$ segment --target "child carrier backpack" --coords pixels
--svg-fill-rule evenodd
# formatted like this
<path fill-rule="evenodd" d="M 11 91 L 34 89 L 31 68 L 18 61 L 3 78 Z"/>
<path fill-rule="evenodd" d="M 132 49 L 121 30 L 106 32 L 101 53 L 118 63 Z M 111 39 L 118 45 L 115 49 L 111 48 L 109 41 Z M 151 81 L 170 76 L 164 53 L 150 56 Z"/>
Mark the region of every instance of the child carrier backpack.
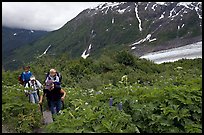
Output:
<path fill-rule="evenodd" d="M 61 83 L 62 79 L 62 75 L 58 72 L 56 72 L 56 74 L 59 78 L 59 82 Z M 48 76 L 49 81 L 51 78 L 49 76 L 50 72 L 49 71 L 46 75 L 46 79 Z"/>

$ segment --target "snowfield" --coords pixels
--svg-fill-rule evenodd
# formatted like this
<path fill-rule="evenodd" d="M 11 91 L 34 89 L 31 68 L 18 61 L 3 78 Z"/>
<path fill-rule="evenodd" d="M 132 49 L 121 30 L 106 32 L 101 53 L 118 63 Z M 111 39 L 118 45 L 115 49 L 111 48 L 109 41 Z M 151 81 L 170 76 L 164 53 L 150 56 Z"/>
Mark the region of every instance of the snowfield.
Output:
<path fill-rule="evenodd" d="M 180 59 L 189 59 L 202 58 L 202 41 L 188 45 L 176 48 L 174 48 L 166 50 L 159 51 L 151 53 L 146 54 L 140 57 L 141 58 L 149 59 L 150 60 L 158 64 L 160 64 L 166 62 L 172 62 L 176 61 Z"/>

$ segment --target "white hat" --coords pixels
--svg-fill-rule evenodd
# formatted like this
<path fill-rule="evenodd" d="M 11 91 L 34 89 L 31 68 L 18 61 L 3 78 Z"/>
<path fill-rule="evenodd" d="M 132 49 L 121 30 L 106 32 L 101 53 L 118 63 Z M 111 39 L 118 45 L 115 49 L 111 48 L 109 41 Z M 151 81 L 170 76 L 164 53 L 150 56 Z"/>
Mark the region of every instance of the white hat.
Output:
<path fill-rule="evenodd" d="M 35 76 L 31 76 L 30 79 L 31 80 L 36 80 Z"/>

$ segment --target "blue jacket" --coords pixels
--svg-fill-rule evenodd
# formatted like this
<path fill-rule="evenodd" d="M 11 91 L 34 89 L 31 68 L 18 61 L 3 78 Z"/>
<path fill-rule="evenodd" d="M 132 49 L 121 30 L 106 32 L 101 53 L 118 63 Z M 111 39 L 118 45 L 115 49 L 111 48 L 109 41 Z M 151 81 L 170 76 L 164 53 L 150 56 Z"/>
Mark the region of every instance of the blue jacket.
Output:
<path fill-rule="evenodd" d="M 25 72 L 22 73 L 22 78 L 23 82 L 28 82 L 29 81 L 31 76 L 32 76 L 32 74 L 29 70 L 27 73 Z"/>

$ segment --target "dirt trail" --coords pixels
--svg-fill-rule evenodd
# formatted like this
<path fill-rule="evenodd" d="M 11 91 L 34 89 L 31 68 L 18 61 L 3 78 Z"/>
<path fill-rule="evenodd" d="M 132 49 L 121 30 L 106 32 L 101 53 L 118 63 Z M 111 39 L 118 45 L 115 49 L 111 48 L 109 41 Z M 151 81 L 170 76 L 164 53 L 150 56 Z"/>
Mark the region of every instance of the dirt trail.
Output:
<path fill-rule="evenodd" d="M 46 125 L 53 122 L 52 117 L 52 115 L 50 111 L 47 110 L 43 112 L 43 123 Z M 16 131 L 10 130 L 10 129 L 7 125 L 3 124 L 2 125 L 2 133 L 18 133 Z M 44 129 L 42 128 L 37 128 L 33 130 L 33 133 L 45 133 Z"/>
<path fill-rule="evenodd" d="M 10 130 L 8 126 L 4 124 L 2 124 L 2 133 L 18 133 L 16 131 Z"/>
<path fill-rule="evenodd" d="M 2 133 L 9 133 L 5 127 L 6 126 L 2 125 Z"/>

